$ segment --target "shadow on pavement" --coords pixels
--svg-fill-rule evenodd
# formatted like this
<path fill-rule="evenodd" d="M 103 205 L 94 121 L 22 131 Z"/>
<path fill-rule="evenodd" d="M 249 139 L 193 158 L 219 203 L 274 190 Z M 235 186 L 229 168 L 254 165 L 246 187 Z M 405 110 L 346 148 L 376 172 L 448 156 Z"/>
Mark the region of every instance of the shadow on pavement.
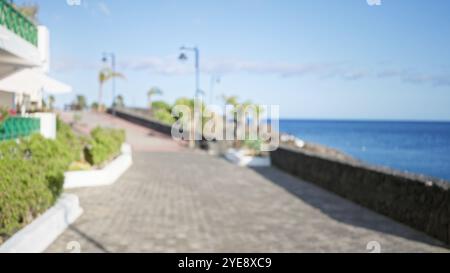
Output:
<path fill-rule="evenodd" d="M 275 184 L 284 189 L 293 195 L 330 217 L 340 222 L 347 224 L 401 237 L 406 239 L 420 242 L 439 247 L 446 247 L 444 244 L 422 233 L 379 214 L 329 192 L 313 184 L 302 181 L 294 177 L 275 168 L 272 167 L 268 168 L 252 168 L 253 171 Z"/>
<path fill-rule="evenodd" d="M 100 243 L 93 238 L 88 235 L 74 226 L 70 226 L 69 229 L 77 234 L 92 244 L 97 248 L 104 253 L 112 253 L 108 250 Z"/>

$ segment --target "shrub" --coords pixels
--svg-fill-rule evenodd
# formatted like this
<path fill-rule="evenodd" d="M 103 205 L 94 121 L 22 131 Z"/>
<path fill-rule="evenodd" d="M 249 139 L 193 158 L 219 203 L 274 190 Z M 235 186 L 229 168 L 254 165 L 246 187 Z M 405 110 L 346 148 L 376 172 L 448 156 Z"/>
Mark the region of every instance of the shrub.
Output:
<path fill-rule="evenodd" d="M 99 108 L 99 104 L 95 102 L 94 101 L 91 105 L 91 109 L 93 110 L 97 110 Z"/>
<path fill-rule="evenodd" d="M 7 237 L 11 235 L 54 204 L 62 192 L 64 180 L 64 173 L 73 160 L 80 158 L 82 147 L 82 139 L 75 136 L 69 126 L 58 120 L 57 129 L 57 140 L 49 140 L 44 138 L 40 135 L 36 134 L 18 141 L 12 140 L 0 143 L 0 237 Z"/>
<path fill-rule="evenodd" d="M 19 144 L 14 141 L 9 141 L 0 144 L 0 175 L 0 237 L 5 237 L 9 236 L 43 212 L 54 203 L 61 191 L 62 187 L 63 178 L 57 173 L 47 169 L 41 162 L 37 162 L 32 154 L 34 150 L 23 149 L 22 143 Z"/>
<path fill-rule="evenodd" d="M 48 208 L 52 203 L 53 197 L 46 185 L 45 180 L 41 174 L 32 172 L 38 168 L 30 162 L 22 159 L 0 159 L 0 171 L 3 175 L 0 179 L 0 236 L 5 237 L 12 234 Z"/>
<path fill-rule="evenodd" d="M 88 138 L 82 137 L 75 135 L 73 131 L 69 125 L 65 123 L 58 119 L 57 122 L 57 137 L 56 141 L 69 149 L 66 151 L 71 159 L 71 161 L 78 161 L 82 159 L 83 155 L 83 150 L 84 146 L 88 144 Z"/>
<path fill-rule="evenodd" d="M 170 113 L 172 108 L 169 104 L 163 101 L 156 101 L 152 103 L 152 110 L 154 111 L 161 110 L 159 109 L 165 110 Z"/>
<path fill-rule="evenodd" d="M 259 140 L 248 140 L 248 139 L 244 141 L 244 147 L 245 147 L 256 152 L 261 152 L 262 141 L 258 139 Z"/>
<path fill-rule="evenodd" d="M 175 101 L 174 106 L 176 106 L 183 105 L 188 107 L 192 110 L 194 109 L 195 101 L 193 99 L 187 98 L 180 98 Z"/>
<path fill-rule="evenodd" d="M 164 109 L 159 109 L 154 112 L 154 116 L 157 120 L 162 122 L 163 123 L 171 125 L 175 122 L 175 120 L 171 113 L 171 112 L 168 111 Z"/>
<path fill-rule="evenodd" d="M 152 107 L 153 117 L 157 120 L 163 123 L 167 124 L 172 125 L 175 121 L 174 117 L 171 114 L 172 110 L 172 106 L 167 103 L 163 101 L 156 101 L 152 103 Z"/>
<path fill-rule="evenodd" d="M 13 140 L 0 142 L 0 239 L 10 236 L 52 206 L 62 193 L 64 181 L 64 173 L 74 161 L 83 160 L 83 151 L 87 150 L 88 156 L 92 159 L 91 164 L 96 165 L 100 164 L 120 153 L 121 144 L 125 141 L 125 132 L 120 130 L 97 128 L 91 132 L 91 139 L 76 136 L 68 125 L 58 119 L 57 126 L 57 140 L 44 139 L 41 135 L 36 134 L 18 141 Z"/>
<path fill-rule="evenodd" d="M 85 157 L 86 161 L 93 165 L 100 165 L 106 161 L 111 159 L 116 156 L 120 153 L 122 143 L 125 141 L 125 132 L 121 130 L 98 127 L 91 132 L 91 140 L 89 145 L 85 149 Z"/>
<path fill-rule="evenodd" d="M 51 191 L 53 198 L 53 203 L 57 199 L 62 191 L 64 180 L 64 173 L 68 168 L 70 164 L 73 160 L 73 156 L 71 151 L 72 147 L 58 141 L 49 140 L 44 138 L 39 134 L 35 134 L 29 138 L 23 140 L 20 144 L 22 152 L 26 158 L 28 160 L 35 166 L 39 166 L 35 171 L 37 174 L 42 175 L 45 179 L 47 188 Z"/>

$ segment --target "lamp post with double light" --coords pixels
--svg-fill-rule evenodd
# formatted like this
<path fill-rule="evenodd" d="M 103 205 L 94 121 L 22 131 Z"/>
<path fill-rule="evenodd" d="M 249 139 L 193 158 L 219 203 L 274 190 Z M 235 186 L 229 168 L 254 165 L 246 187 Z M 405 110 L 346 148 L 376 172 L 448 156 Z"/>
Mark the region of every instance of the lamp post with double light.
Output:
<path fill-rule="evenodd" d="M 180 48 L 181 53 L 179 57 L 180 62 L 181 61 L 186 61 L 188 58 L 185 52 L 189 51 L 194 52 L 195 56 L 195 80 L 196 84 L 195 97 L 197 99 L 201 93 L 200 86 L 200 52 L 198 48 L 199 47 L 186 47 L 184 46 Z"/>

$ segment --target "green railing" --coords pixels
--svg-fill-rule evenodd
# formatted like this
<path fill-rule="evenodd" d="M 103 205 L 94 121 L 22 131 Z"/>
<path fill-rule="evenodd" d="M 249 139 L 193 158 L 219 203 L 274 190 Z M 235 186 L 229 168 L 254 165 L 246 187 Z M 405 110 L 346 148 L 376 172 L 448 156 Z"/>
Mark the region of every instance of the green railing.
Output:
<path fill-rule="evenodd" d="M 11 117 L 10 117 L 9 116 L 0 126 L 0 141 L 19 138 L 29 136 L 34 133 L 38 133 L 40 130 L 40 119 L 36 118 Z"/>
<path fill-rule="evenodd" d="M 37 46 L 38 34 L 38 30 L 36 25 L 29 19 L 18 11 L 10 4 L 9 4 L 7 0 L 0 0 L 0 25 L 4 26 L 9 30 L 13 32 L 17 35 L 29 42 L 35 46 Z"/>

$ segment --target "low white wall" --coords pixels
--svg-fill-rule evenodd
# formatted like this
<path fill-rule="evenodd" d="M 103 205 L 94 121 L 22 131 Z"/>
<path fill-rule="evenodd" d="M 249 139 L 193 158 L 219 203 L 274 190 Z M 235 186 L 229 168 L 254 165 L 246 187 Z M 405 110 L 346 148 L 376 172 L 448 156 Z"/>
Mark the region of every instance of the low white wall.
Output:
<path fill-rule="evenodd" d="M 43 137 L 50 139 L 56 139 L 56 131 L 57 127 L 56 122 L 56 114 L 52 113 L 36 113 L 31 116 L 40 119 L 40 132 Z"/>
<path fill-rule="evenodd" d="M 63 194 L 56 204 L 45 213 L 30 224 L 18 232 L 12 237 L 0 246 L 0 253 L 39 253 L 45 251 L 66 229 L 72 223 L 83 213 L 83 211 L 79 204 L 79 200 L 76 195 L 68 194 Z"/>
<path fill-rule="evenodd" d="M 110 163 L 104 168 L 100 170 L 82 171 L 74 171 L 65 173 L 65 177 L 64 188 L 67 189 L 90 187 L 108 186 L 116 182 L 128 169 L 133 163 L 131 147 L 127 144 L 122 144 L 122 154 Z"/>
<path fill-rule="evenodd" d="M 233 149 L 229 149 L 224 155 L 227 160 L 236 165 L 243 167 L 267 167 L 271 166 L 271 161 L 270 157 L 263 157 L 249 156 L 245 155 L 245 151 L 238 151 Z"/>

